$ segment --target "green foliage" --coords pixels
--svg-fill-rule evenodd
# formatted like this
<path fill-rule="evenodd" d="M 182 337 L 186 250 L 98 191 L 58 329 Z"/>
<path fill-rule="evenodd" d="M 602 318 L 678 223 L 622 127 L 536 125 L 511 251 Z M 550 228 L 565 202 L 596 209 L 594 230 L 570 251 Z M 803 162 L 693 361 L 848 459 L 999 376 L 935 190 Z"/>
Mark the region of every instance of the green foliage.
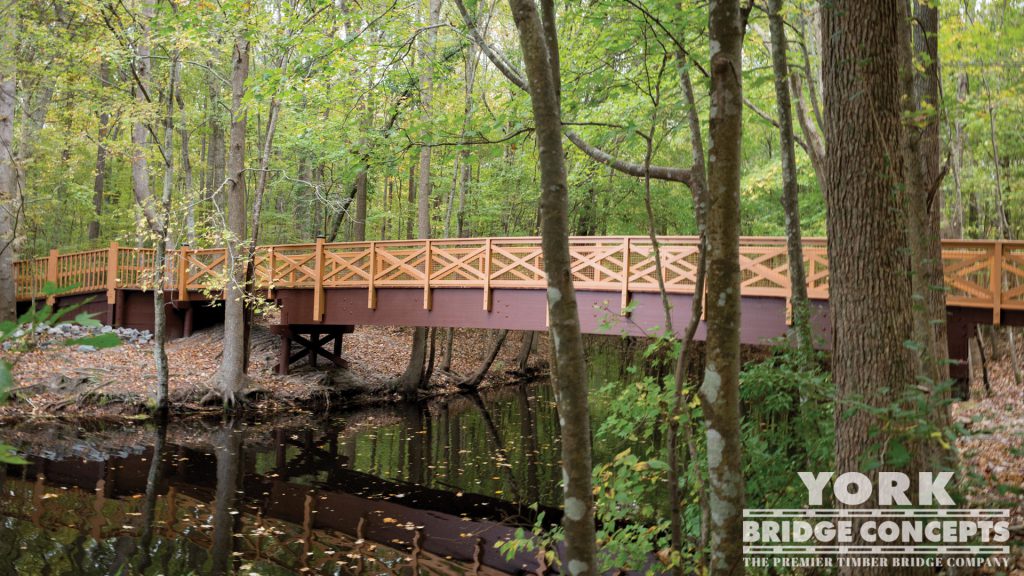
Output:
<path fill-rule="evenodd" d="M 830 375 L 822 366 L 823 357 L 807 359 L 795 349 L 780 346 L 766 358 L 746 364 L 741 374 L 741 397 L 744 409 L 742 428 L 744 471 L 749 506 L 757 508 L 781 507 L 798 508 L 805 504 L 805 493 L 795 480 L 797 470 L 833 470 L 834 432 L 833 388 Z"/>

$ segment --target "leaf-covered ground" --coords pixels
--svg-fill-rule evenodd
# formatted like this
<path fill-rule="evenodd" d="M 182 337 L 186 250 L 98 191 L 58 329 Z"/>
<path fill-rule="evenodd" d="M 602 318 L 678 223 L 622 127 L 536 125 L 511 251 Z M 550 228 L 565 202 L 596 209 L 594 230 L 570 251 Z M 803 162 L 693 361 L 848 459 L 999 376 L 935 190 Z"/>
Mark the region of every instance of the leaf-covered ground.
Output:
<path fill-rule="evenodd" d="M 156 382 L 152 343 L 127 343 L 114 348 L 84 351 L 43 335 L 39 347 L 19 357 L 14 371 L 16 384 L 12 400 L 0 408 L 0 415 L 45 417 L 58 416 L 104 416 L 134 414 L 144 409 Z M 350 362 L 350 370 L 325 370 L 326 360 L 320 362 L 320 370 L 313 370 L 304 359 L 293 365 L 290 376 L 275 375 L 279 339 L 260 324 L 253 329 L 253 348 L 250 371 L 252 396 L 249 409 L 265 413 L 304 407 L 326 408 L 340 404 L 362 404 L 397 399 L 387 384 L 406 367 L 411 341 L 411 329 L 362 326 L 344 337 L 343 357 Z M 222 329 L 216 327 L 170 343 L 167 348 L 170 370 L 169 396 L 173 411 L 188 412 L 218 409 L 199 405 L 211 387 L 222 355 Z M 456 330 L 451 371 L 445 374 L 435 369 L 428 393 L 436 394 L 454 390 L 454 376 L 473 373 L 491 345 L 492 332 L 480 330 Z M 515 377 L 508 372 L 514 367 L 522 337 L 511 332 L 483 385 L 505 382 Z M 438 365 L 444 348 L 444 331 L 438 330 L 436 342 Z M 536 368 L 542 363 L 543 354 L 533 354 L 531 361 Z M 539 340 L 535 349 L 543 349 Z"/>
<path fill-rule="evenodd" d="M 964 487 L 969 502 L 958 504 L 964 507 L 1010 509 L 1011 537 L 1016 544 L 1012 550 L 1016 559 L 1016 567 L 1009 574 L 1024 575 L 1024 387 L 1016 382 L 1011 354 L 1007 344 L 1003 339 L 995 355 L 990 346 L 986 346 L 990 387 L 986 392 L 979 356 L 975 353 L 970 400 L 954 403 L 952 411 L 954 419 L 970 432 L 957 442 L 964 471 Z M 1017 358 L 1024 359 L 1024 353 L 1018 340 Z"/>

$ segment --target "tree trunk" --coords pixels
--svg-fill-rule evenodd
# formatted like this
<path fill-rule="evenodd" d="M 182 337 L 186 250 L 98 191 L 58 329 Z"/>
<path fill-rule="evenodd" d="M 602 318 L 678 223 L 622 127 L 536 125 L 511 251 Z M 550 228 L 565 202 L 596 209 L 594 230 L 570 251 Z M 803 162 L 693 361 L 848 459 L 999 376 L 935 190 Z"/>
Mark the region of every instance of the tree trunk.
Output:
<path fill-rule="evenodd" d="M 136 120 L 133 125 L 132 136 L 132 150 L 131 171 L 134 196 L 149 230 L 159 230 L 159 224 L 153 201 L 149 180 L 150 176 L 146 154 L 148 147 L 147 137 L 148 133 L 146 124 L 141 120 Z M 137 47 L 134 62 L 136 81 L 133 88 L 135 100 L 141 107 L 149 101 L 148 84 L 151 73 L 149 38 L 149 22 L 154 16 L 154 0 L 144 0 L 140 10 L 141 14 L 140 26 L 142 39 Z"/>
<path fill-rule="evenodd" d="M 97 240 L 100 235 L 100 219 L 103 213 L 105 188 L 107 145 L 106 140 L 108 135 L 110 116 L 105 107 L 98 115 L 99 125 L 97 139 L 97 149 L 94 170 L 93 197 L 94 217 L 90 222 L 88 228 L 88 239 Z M 99 74 L 99 80 L 104 87 L 109 86 L 110 80 L 109 63 L 105 60 L 100 63 Z"/>
<path fill-rule="evenodd" d="M 529 373 L 529 361 L 533 348 L 536 336 L 536 332 L 532 331 L 528 331 L 523 333 L 521 346 L 517 358 L 517 372 L 522 375 Z"/>
<path fill-rule="evenodd" d="M 187 121 L 185 104 L 182 91 L 178 90 L 176 94 L 176 99 L 180 114 L 180 126 L 178 131 L 181 149 L 181 168 L 184 182 L 183 199 L 186 205 L 186 220 L 185 224 L 186 242 L 190 245 L 194 245 L 196 238 L 195 204 L 197 199 L 194 197 L 193 170 L 190 154 L 190 133 Z"/>
<path fill-rule="evenodd" d="M 364 168 L 357 174 L 355 182 L 355 197 L 356 211 L 353 230 L 353 240 L 357 242 L 362 242 L 366 240 L 367 193 L 367 183 L 368 177 L 367 170 Z"/>
<path fill-rule="evenodd" d="M 14 142 L 14 121 L 16 106 L 16 89 L 17 51 L 19 26 L 17 13 L 19 4 L 11 4 L 0 12 L 0 322 L 16 320 L 16 288 L 14 268 L 14 257 L 18 218 L 21 210 Z"/>
<path fill-rule="evenodd" d="M 246 217 L 245 186 L 245 149 L 246 115 L 242 100 L 245 94 L 245 84 L 249 69 L 249 41 L 240 35 L 235 41 L 233 56 L 231 120 L 227 191 L 228 227 L 227 243 L 228 256 L 224 330 L 224 350 L 216 382 L 217 390 L 225 407 L 236 405 L 246 385 L 244 333 L 245 329 L 245 293 L 244 278 Z"/>
<path fill-rule="evenodd" d="M 170 65 L 171 69 L 167 89 L 167 98 L 164 122 L 163 158 L 165 159 L 163 188 L 158 210 L 158 227 L 152 231 L 156 236 L 156 254 L 154 263 L 156 283 L 154 291 L 154 354 L 157 377 L 157 385 L 154 408 L 157 413 L 164 414 L 168 411 L 168 395 L 169 373 L 166 349 L 166 310 L 164 298 L 166 271 L 166 259 L 171 200 L 174 182 L 174 165 L 173 160 L 175 91 L 177 87 L 180 66 L 177 53 L 173 55 Z"/>
<path fill-rule="evenodd" d="M 212 202 L 222 217 L 225 209 L 225 134 L 220 106 L 220 79 L 216 74 L 208 73 L 209 89 L 207 114 L 209 118 L 209 134 L 207 174 L 206 180 L 207 196 Z M 215 63 L 208 59 L 207 66 L 212 67 Z"/>
<path fill-rule="evenodd" d="M 486 357 L 477 370 L 471 375 L 458 383 L 459 388 L 469 388 L 474 389 L 478 387 L 486 376 L 497 357 L 507 337 L 508 330 L 499 330 L 494 339 L 491 347 Z"/>
<path fill-rule="evenodd" d="M 741 465 L 740 412 L 739 407 L 740 331 L 739 201 L 743 105 L 741 79 L 744 24 L 738 0 L 719 0 L 711 4 L 709 20 L 711 91 L 711 109 L 709 121 L 707 243 L 707 301 L 713 304 L 707 307 L 706 366 L 704 378 L 699 393 L 705 417 L 710 491 L 711 529 L 711 555 L 709 568 L 711 574 L 742 574 L 742 512 L 744 505 L 744 482 Z"/>
<path fill-rule="evenodd" d="M 541 185 L 542 247 L 547 285 L 549 328 L 553 350 L 553 374 L 561 426 L 564 505 L 565 560 L 568 573 L 573 576 L 597 574 L 600 568 L 597 564 L 593 500 L 591 486 L 592 469 L 587 371 L 571 269 L 568 236 L 568 200 L 559 99 L 560 72 L 557 67 L 558 59 L 552 55 L 557 48 L 554 38 L 553 3 L 549 0 L 542 0 L 548 21 L 542 23 L 533 0 L 509 0 L 518 32 L 527 74 L 538 147 Z"/>
<path fill-rule="evenodd" d="M 679 460 L 681 445 L 680 427 L 685 425 L 687 446 L 695 456 L 696 452 L 691 421 L 687 412 L 686 383 L 690 360 L 692 343 L 703 314 L 703 296 L 706 283 L 707 259 L 706 227 L 707 217 L 707 180 L 703 140 L 698 109 L 688 68 L 685 66 L 686 55 L 681 48 L 677 55 L 680 68 L 680 81 L 685 100 L 691 146 L 692 174 L 691 192 L 693 200 L 695 220 L 697 224 L 699 252 L 694 284 L 695 295 L 691 302 L 691 317 L 681 339 L 679 355 L 674 372 L 672 416 L 669 420 L 667 440 L 668 447 L 670 518 L 671 543 L 673 550 L 681 552 L 683 548 L 683 506 L 680 482 L 683 470 Z M 706 491 L 699 487 L 701 513 L 701 550 L 708 544 L 707 500 Z M 684 571 L 681 564 L 674 569 L 674 574 L 680 574 Z"/>
<path fill-rule="evenodd" d="M 900 157 L 901 133 L 900 42 L 905 38 L 899 28 L 909 24 L 899 2 L 838 0 L 823 8 L 823 52 L 825 131 L 829 138 L 827 165 L 828 250 L 830 269 L 830 303 L 833 344 L 832 368 L 836 391 L 836 475 L 852 471 L 865 472 L 867 462 L 880 455 L 875 447 L 897 442 L 886 417 L 850 407 L 853 400 L 883 409 L 900 400 L 915 383 L 915 355 L 903 344 L 913 335 L 910 266 L 907 255 L 907 218 L 898 189 L 903 185 Z M 860 568 L 840 568 L 840 574 L 869 573 Z M 896 468 L 883 463 L 883 470 Z"/>
<path fill-rule="evenodd" d="M 768 7 L 772 57 L 780 139 L 780 154 L 783 184 L 782 201 L 785 217 L 789 277 L 791 285 L 790 300 L 795 337 L 798 349 L 808 355 L 812 349 L 809 305 L 804 265 L 796 163 L 787 56 L 788 49 L 784 23 L 781 13 L 782 0 L 768 0 Z"/>
<path fill-rule="evenodd" d="M 424 32 L 419 54 L 421 70 L 419 79 L 421 96 L 420 106 L 423 113 L 430 114 L 433 92 L 433 70 L 438 23 L 440 18 L 441 0 L 429 0 L 428 30 Z M 409 363 L 403 375 L 391 385 L 407 395 L 413 394 L 430 380 L 425 373 L 425 362 L 427 358 L 427 339 L 428 331 L 424 328 L 417 327 L 414 331 Z M 430 198 L 431 186 L 430 172 L 431 162 L 431 147 L 425 146 L 420 149 L 419 162 L 419 177 L 416 194 L 417 204 L 418 238 L 428 240 L 431 236 Z M 412 173 L 410 173 L 410 203 L 413 199 Z M 426 274 L 430 273 L 428 262 L 424 270 Z"/>
<path fill-rule="evenodd" d="M 262 207 L 269 177 L 269 166 L 273 151 L 273 142 L 280 111 L 280 104 L 276 97 L 272 97 L 269 106 L 266 132 L 260 159 L 260 166 L 252 208 L 250 240 L 248 246 L 248 252 L 245 265 L 244 285 L 251 300 L 255 301 L 255 286 L 253 282 L 255 275 L 255 256 L 261 230 Z M 245 327 L 244 331 L 245 371 L 249 369 L 251 333 L 254 312 L 251 305 L 245 307 Z"/>
<path fill-rule="evenodd" d="M 945 292 L 941 239 L 941 180 L 943 176 L 940 166 L 938 62 L 937 44 L 938 24 L 938 10 L 916 2 L 915 22 L 910 22 L 911 14 L 906 14 L 908 25 L 900 27 L 905 37 L 899 46 L 901 50 L 901 83 L 905 118 L 926 118 L 925 124 L 918 128 L 920 120 L 904 122 L 903 145 L 905 190 L 909 229 L 908 234 L 912 274 L 912 287 L 915 299 L 920 298 L 923 305 L 914 305 L 915 339 L 923 345 L 921 353 L 921 375 L 929 379 L 932 386 L 938 386 L 949 379 Z M 936 416 L 942 421 L 948 420 L 948 411 L 944 406 Z M 912 45 L 918 54 L 917 63 L 923 69 L 917 73 Z"/>

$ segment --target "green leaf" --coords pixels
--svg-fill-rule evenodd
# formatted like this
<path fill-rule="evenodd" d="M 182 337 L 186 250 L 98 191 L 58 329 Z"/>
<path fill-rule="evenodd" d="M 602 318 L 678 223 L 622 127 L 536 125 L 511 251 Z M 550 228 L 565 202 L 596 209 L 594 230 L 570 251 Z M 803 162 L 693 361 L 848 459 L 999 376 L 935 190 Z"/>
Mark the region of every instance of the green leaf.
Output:
<path fill-rule="evenodd" d="M 81 312 L 75 317 L 74 322 L 84 327 L 91 328 L 98 328 L 103 325 L 100 321 L 94 318 L 94 314 L 86 312 Z"/>
<path fill-rule="evenodd" d="M 14 385 L 10 362 L 4 361 L 0 361 L 0 403 L 6 402 L 10 391 Z"/>
<path fill-rule="evenodd" d="M 79 345 L 85 345 L 92 346 L 98 349 L 110 348 L 118 346 L 122 343 L 120 338 L 113 333 L 102 334 L 75 339 L 64 340 L 64 345 L 68 346 Z"/>

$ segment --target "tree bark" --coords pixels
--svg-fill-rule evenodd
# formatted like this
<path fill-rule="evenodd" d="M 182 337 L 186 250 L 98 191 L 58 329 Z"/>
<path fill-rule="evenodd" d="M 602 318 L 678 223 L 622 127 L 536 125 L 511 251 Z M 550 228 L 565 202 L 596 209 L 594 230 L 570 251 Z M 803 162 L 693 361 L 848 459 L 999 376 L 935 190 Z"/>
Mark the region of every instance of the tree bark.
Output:
<path fill-rule="evenodd" d="M 600 572 L 597 564 L 593 500 L 591 486 L 592 471 L 587 373 L 574 287 L 572 280 L 568 236 L 568 198 L 559 102 L 560 72 L 556 67 L 558 60 L 550 55 L 555 48 L 549 39 L 555 28 L 553 20 L 542 24 L 534 0 L 510 0 L 511 11 L 518 31 L 528 79 L 539 157 L 541 187 L 542 247 L 547 282 L 548 310 L 554 363 L 553 374 L 561 426 L 564 505 L 565 560 L 568 573 L 573 576 L 596 574 Z M 550 4 L 542 10 L 550 18 L 555 14 L 550 0 L 541 0 Z"/>
<path fill-rule="evenodd" d="M 739 407 L 740 329 L 739 202 L 743 103 L 741 79 L 744 24 L 738 0 L 719 0 L 710 4 L 709 31 L 711 50 L 711 109 L 709 121 L 707 243 L 707 324 L 705 376 L 699 391 L 705 418 L 710 492 L 711 528 L 711 554 L 709 568 L 711 574 L 742 574 L 744 570 L 742 555 L 742 512 L 744 505 L 744 482 L 741 465 L 740 413 Z"/>
<path fill-rule="evenodd" d="M 914 354 L 903 344 L 913 335 L 910 264 L 906 255 L 908 220 L 899 191 L 903 175 L 900 155 L 902 143 L 900 64 L 900 42 L 910 39 L 899 28 L 910 25 L 900 2 L 839 0 L 823 7 L 823 57 L 825 132 L 830 136 L 827 163 L 828 250 L 830 269 L 830 304 L 833 339 L 832 367 L 836 391 L 836 475 L 852 471 L 865 472 L 868 461 L 881 455 L 877 447 L 896 440 L 886 417 L 850 405 L 855 401 L 883 409 L 898 401 L 916 384 Z M 861 568 L 840 568 L 840 574 L 874 573 Z"/>
<path fill-rule="evenodd" d="M 367 195 L 367 183 L 368 177 L 367 170 L 364 168 L 357 174 L 354 186 L 355 188 L 355 197 L 356 211 L 353 229 L 353 240 L 357 242 L 362 242 L 366 240 Z"/>
<path fill-rule="evenodd" d="M 810 312 L 803 255 L 797 172 L 789 82 L 788 49 L 784 23 L 781 13 L 782 0 L 768 0 L 768 12 L 771 41 L 771 48 L 779 130 L 783 185 L 782 202 L 784 208 L 790 288 L 790 302 L 796 345 L 802 353 L 809 354 L 812 349 L 812 340 L 810 322 Z"/>
<path fill-rule="evenodd" d="M 108 137 L 110 116 L 105 107 L 98 115 L 99 127 L 97 137 L 97 149 L 94 170 L 93 197 L 94 217 L 90 222 L 88 228 L 88 240 L 97 240 L 100 235 L 100 220 L 103 212 L 106 174 L 107 138 Z M 104 88 L 108 87 L 110 79 L 109 63 L 105 60 L 100 63 L 99 72 L 99 80 Z"/>
<path fill-rule="evenodd" d="M 16 320 L 16 288 L 14 268 L 14 247 L 20 204 L 19 182 L 14 145 L 14 121 L 16 108 L 17 70 L 17 53 L 19 26 L 17 13 L 19 4 L 15 3 L 0 11 L 0 322 Z"/>
<path fill-rule="evenodd" d="M 233 51 L 232 100 L 227 190 L 228 230 L 227 238 L 228 262 L 226 267 L 228 274 L 225 300 L 224 349 L 216 383 L 217 390 L 226 409 L 241 400 L 241 395 L 246 385 L 244 333 L 245 329 L 245 301 L 244 268 L 247 253 L 245 249 L 246 215 L 245 188 L 245 153 L 246 113 L 243 104 L 249 68 L 249 41 L 240 35 L 235 41 Z"/>

